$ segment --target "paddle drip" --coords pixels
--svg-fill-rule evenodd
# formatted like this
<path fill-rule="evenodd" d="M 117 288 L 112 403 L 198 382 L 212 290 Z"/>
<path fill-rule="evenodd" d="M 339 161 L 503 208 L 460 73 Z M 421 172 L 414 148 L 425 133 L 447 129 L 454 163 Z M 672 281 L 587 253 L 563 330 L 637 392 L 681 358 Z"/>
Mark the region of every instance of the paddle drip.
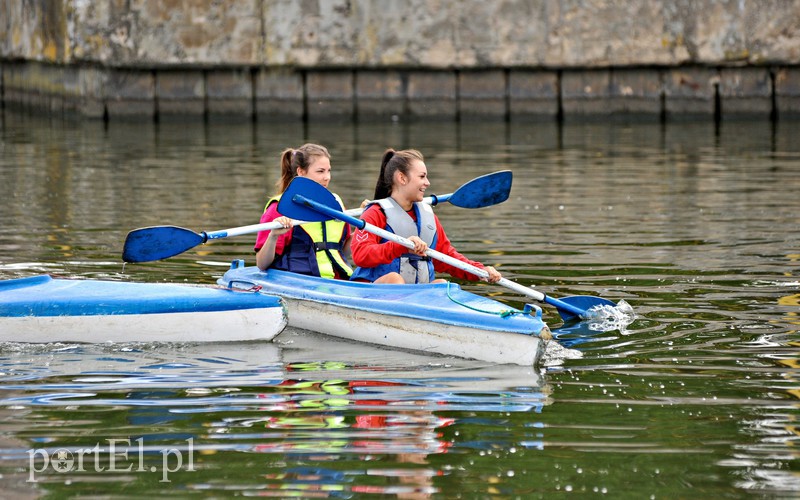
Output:
<path fill-rule="evenodd" d="M 603 332 L 615 330 L 624 331 L 628 325 L 636 319 L 636 315 L 631 305 L 624 300 L 620 300 L 615 306 L 605 304 L 594 306 L 587 311 L 588 327 L 594 331 Z"/>

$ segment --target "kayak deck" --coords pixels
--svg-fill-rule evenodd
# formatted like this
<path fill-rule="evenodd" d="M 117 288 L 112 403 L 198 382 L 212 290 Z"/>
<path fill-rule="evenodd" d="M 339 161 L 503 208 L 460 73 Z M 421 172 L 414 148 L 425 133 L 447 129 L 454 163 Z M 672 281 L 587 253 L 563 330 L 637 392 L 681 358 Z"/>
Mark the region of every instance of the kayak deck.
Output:
<path fill-rule="evenodd" d="M 25 316 L 117 315 L 215 311 L 246 309 L 261 307 L 280 307 L 280 298 L 251 293 L 233 293 L 229 290 L 215 287 L 159 283 L 137 283 L 114 281 L 68 279 L 55 279 L 48 275 L 0 281 L 0 316 L 18 317 Z"/>

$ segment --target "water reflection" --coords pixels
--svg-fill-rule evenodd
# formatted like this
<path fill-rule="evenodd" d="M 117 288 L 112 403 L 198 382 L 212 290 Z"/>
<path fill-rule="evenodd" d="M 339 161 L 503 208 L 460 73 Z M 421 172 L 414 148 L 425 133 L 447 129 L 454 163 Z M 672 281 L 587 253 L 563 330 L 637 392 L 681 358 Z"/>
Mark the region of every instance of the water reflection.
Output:
<path fill-rule="evenodd" d="M 43 345 L 3 344 L 0 369 L 5 374 L 0 405 L 13 410 L 5 421 L 30 443 L 6 452 L 6 461 L 25 462 L 27 445 L 48 453 L 63 449 L 76 453 L 111 439 L 127 440 L 131 456 L 142 446 L 156 457 L 160 448 L 191 439 L 195 462 L 200 469 L 218 469 L 235 454 L 274 455 L 292 463 L 313 462 L 312 468 L 298 466 L 271 473 L 272 467 L 261 468 L 261 483 L 249 481 L 236 487 L 248 489 L 277 488 L 285 493 L 346 488 L 326 484 L 326 478 L 355 476 L 384 477 L 386 486 L 355 482 L 346 491 L 407 495 L 430 494 L 440 490 L 430 480 L 445 473 L 430 463 L 430 457 L 457 449 L 492 449 L 497 439 L 463 440 L 457 432 L 446 435 L 444 429 L 463 425 L 461 415 L 485 414 L 486 424 L 494 420 L 493 414 L 541 412 L 550 402 L 549 389 L 538 371 L 513 365 L 492 365 L 411 354 L 399 356 L 380 348 L 340 341 L 300 331 L 288 331 L 279 344 Z M 330 471 L 325 465 L 353 460 L 370 462 L 376 456 L 391 457 L 391 465 Z M 187 487 L 201 489 L 209 487 L 202 479 L 186 474 Z M 426 467 L 408 471 L 403 464 Z M 43 482 L 56 480 L 43 471 Z"/>

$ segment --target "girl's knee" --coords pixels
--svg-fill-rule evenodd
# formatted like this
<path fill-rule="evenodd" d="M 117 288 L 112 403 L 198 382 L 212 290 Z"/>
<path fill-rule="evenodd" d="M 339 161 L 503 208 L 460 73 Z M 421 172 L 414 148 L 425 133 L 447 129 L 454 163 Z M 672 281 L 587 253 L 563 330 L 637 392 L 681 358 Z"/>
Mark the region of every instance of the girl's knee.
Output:
<path fill-rule="evenodd" d="M 401 275 L 395 272 L 393 272 L 382 276 L 375 281 L 375 283 L 390 284 L 404 284 L 405 282 Z"/>

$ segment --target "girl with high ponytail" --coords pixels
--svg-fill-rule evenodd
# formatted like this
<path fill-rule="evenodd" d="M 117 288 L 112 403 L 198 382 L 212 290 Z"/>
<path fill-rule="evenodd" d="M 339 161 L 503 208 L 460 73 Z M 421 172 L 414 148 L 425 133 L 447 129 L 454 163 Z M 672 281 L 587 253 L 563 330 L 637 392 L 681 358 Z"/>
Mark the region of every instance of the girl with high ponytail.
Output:
<path fill-rule="evenodd" d="M 331 178 L 331 156 L 324 146 L 308 143 L 296 149 L 288 148 L 283 151 L 280 158 L 280 176 L 276 184 L 279 193 L 269 199 L 260 220 L 261 223 L 277 221 L 283 224 L 283 228 L 259 232 L 255 246 L 257 267 L 262 270 L 275 269 L 328 278 L 348 279 L 352 271 L 345 257 L 350 245 L 350 230 L 348 225 L 334 220 L 304 224 L 293 227 L 290 219 L 278 213 L 277 208 L 280 197 L 295 176 L 307 177 L 327 188 Z M 335 195 L 340 204 L 344 208 L 340 198 Z"/>
<path fill-rule="evenodd" d="M 352 280 L 391 284 L 444 282 L 435 278 L 435 272 L 444 272 L 458 278 L 470 280 L 479 280 L 476 276 L 437 260 L 433 261 L 425 255 L 426 249 L 431 248 L 477 267 L 486 269 L 489 274 L 488 282 L 497 282 L 502 276 L 492 267 L 467 259 L 452 246 L 440 222 L 429 205 L 423 203 L 425 191 L 430 185 L 423 155 L 415 149 L 401 150 L 387 149 L 382 156 L 380 172 L 375 188 L 374 201 L 360 217 L 367 223 L 385 229 L 408 239 L 414 243 L 413 251 L 395 242 L 385 240 L 364 230 L 357 230 L 353 239 L 352 250 L 353 261 L 358 267 L 352 275 Z"/>

